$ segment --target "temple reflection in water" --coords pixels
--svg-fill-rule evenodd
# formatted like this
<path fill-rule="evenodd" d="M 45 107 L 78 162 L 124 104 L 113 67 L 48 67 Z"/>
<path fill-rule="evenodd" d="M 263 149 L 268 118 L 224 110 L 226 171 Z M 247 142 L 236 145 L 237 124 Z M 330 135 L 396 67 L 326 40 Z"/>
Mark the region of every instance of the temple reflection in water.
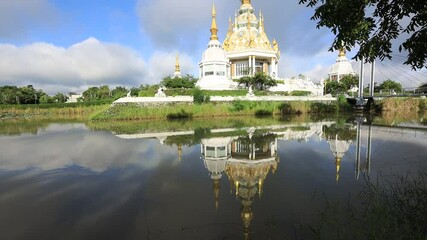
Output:
<path fill-rule="evenodd" d="M 252 205 L 257 196 L 261 197 L 263 190 L 263 186 L 270 172 L 274 174 L 278 167 L 279 162 L 278 145 L 279 140 L 290 140 L 307 141 L 314 136 L 320 139 L 323 133 L 322 128 L 323 124 L 311 124 L 302 126 L 271 126 L 263 129 L 247 128 L 243 135 L 225 137 L 207 138 L 201 140 L 201 157 L 207 170 L 209 171 L 213 184 L 215 208 L 219 208 L 220 180 L 225 173 L 233 191 L 240 202 L 241 208 L 241 218 L 244 230 L 244 235 L 246 239 L 250 239 L 250 228 L 254 215 L 252 209 Z"/>

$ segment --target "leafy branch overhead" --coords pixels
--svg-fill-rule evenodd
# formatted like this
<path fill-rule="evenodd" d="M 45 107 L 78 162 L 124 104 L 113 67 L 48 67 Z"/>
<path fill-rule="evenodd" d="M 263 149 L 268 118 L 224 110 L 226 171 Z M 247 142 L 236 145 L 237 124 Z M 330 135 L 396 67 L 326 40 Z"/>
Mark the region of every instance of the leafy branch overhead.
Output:
<path fill-rule="evenodd" d="M 399 51 L 407 53 L 407 58 L 404 63 L 410 65 L 414 69 L 418 69 L 427 68 L 427 0 L 351 0 L 300 0 L 299 3 L 316 9 L 312 19 L 317 21 L 317 28 L 324 27 L 330 28 L 336 36 L 330 50 L 337 50 L 344 47 L 349 50 L 359 44 L 360 49 L 355 58 L 359 60 L 363 58 L 370 62 L 377 58 L 384 60 L 385 58 L 392 59 L 392 41 L 400 37 L 405 38 L 404 42 L 399 46 Z"/>

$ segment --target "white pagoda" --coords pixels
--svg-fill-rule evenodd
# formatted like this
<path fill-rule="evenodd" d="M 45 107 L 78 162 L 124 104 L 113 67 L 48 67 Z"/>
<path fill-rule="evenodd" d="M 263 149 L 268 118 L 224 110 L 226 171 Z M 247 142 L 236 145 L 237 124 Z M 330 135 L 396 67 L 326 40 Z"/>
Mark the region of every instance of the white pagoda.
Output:
<path fill-rule="evenodd" d="M 278 78 L 280 51 L 279 46 L 276 40 L 270 41 L 264 29 L 264 15 L 260 12 L 258 18 L 255 14 L 255 10 L 251 4 L 251 0 L 241 0 L 241 6 L 235 16 L 234 22 L 229 18 L 229 28 L 223 44 L 219 42 L 217 34 L 218 30 L 216 22 L 216 12 L 214 7 L 212 13 L 211 37 L 207 49 L 203 54 L 201 62 L 199 64 L 199 80 L 196 85 L 202 89 L 209 90 L 232 90 L 238 87 L 234 81 L 244 76 L 250 76 L 262 72 L 276 80 L 280 80 L 277 86 L 269 89 L 272 91 L 281 92 L 304 91 L 309 91 L 314 95 L 323 95 L 323 86 L 314 84 L 308 79 L 282 79 Z"/>

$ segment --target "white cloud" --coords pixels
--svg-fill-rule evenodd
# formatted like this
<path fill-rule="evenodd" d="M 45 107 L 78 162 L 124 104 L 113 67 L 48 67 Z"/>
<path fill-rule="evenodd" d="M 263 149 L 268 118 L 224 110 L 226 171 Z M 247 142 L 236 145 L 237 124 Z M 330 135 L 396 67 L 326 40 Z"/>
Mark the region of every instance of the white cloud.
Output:
<path fill-rule="evenodd" d="M 117 44 L 101 42 L 93 37 L 73 45 L 68 48 L 64 48 L 45 43 L 35 43 L 19 47 L 8 44 L 0 44 L 0 85 L 10 85 L 21 86 L 31 84 L 49 93 L 76 91 L 81 92 L 89 86 L 97 86 L 105 84 L 112 86 L 119 86 L 136 87 L 142 84 L 157 84 L 165 76 L 173 74 L 175 63 L 176 52 L 154 52 L 146 62 L 133 49 Z M 183 74 L 197 74 L 197 65 L 187 53 L 180 53 L 181 70 Z"/>
<path fill-rule="evenodd" d="M 29 31 L 40 26 L 47 27 L 53 27 L 59 15 L 57 9 L 47 0 L 0 0 L 0 39 L 13 39 L 23 37 L 25 37 Z"/>

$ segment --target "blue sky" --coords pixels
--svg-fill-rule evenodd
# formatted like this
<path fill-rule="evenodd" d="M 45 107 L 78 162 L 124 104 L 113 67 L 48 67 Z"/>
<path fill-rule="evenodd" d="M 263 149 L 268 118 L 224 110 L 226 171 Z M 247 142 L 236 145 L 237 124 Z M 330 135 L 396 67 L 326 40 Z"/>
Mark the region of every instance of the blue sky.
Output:
<path fill-rule="evenodd" d="M 0 85 L 21 85 L 32 84 L 50 93 L 75 91 L 79 92 L 90 86 L 103 84 L 133 86 L 158 83 L 162 77 L 173 73 L 175 55 L 179 53 L 183 72 L 197 75 L 197 66 L 209 39 L 210 16 L 212 0 L 108 0 L 0 0 Z M 291 77 L 301 73 L 307 75 L 315 82 L 326 76 L 330 67 L 335 61 L 337 53 L 328 52 L 328 48 L 334 37 L 328 29 L 317 29 L 315 22 L 310 20 L 314 10 L 298 5 L 298 0 L 287 1 L 279 0 L 253 0 L 252 4 L 257 12 L 262 9 L 265 19 L 266 31 L 271 40 L 276 37 L 281 49 L 279 77 Z M 216 0 L 220 40 L 223 41 L 228 25 L 228 20 L 240 6 L 240 0 Z M 354 54 L 350 52 L 347 57 L 351 58 Z"/>

